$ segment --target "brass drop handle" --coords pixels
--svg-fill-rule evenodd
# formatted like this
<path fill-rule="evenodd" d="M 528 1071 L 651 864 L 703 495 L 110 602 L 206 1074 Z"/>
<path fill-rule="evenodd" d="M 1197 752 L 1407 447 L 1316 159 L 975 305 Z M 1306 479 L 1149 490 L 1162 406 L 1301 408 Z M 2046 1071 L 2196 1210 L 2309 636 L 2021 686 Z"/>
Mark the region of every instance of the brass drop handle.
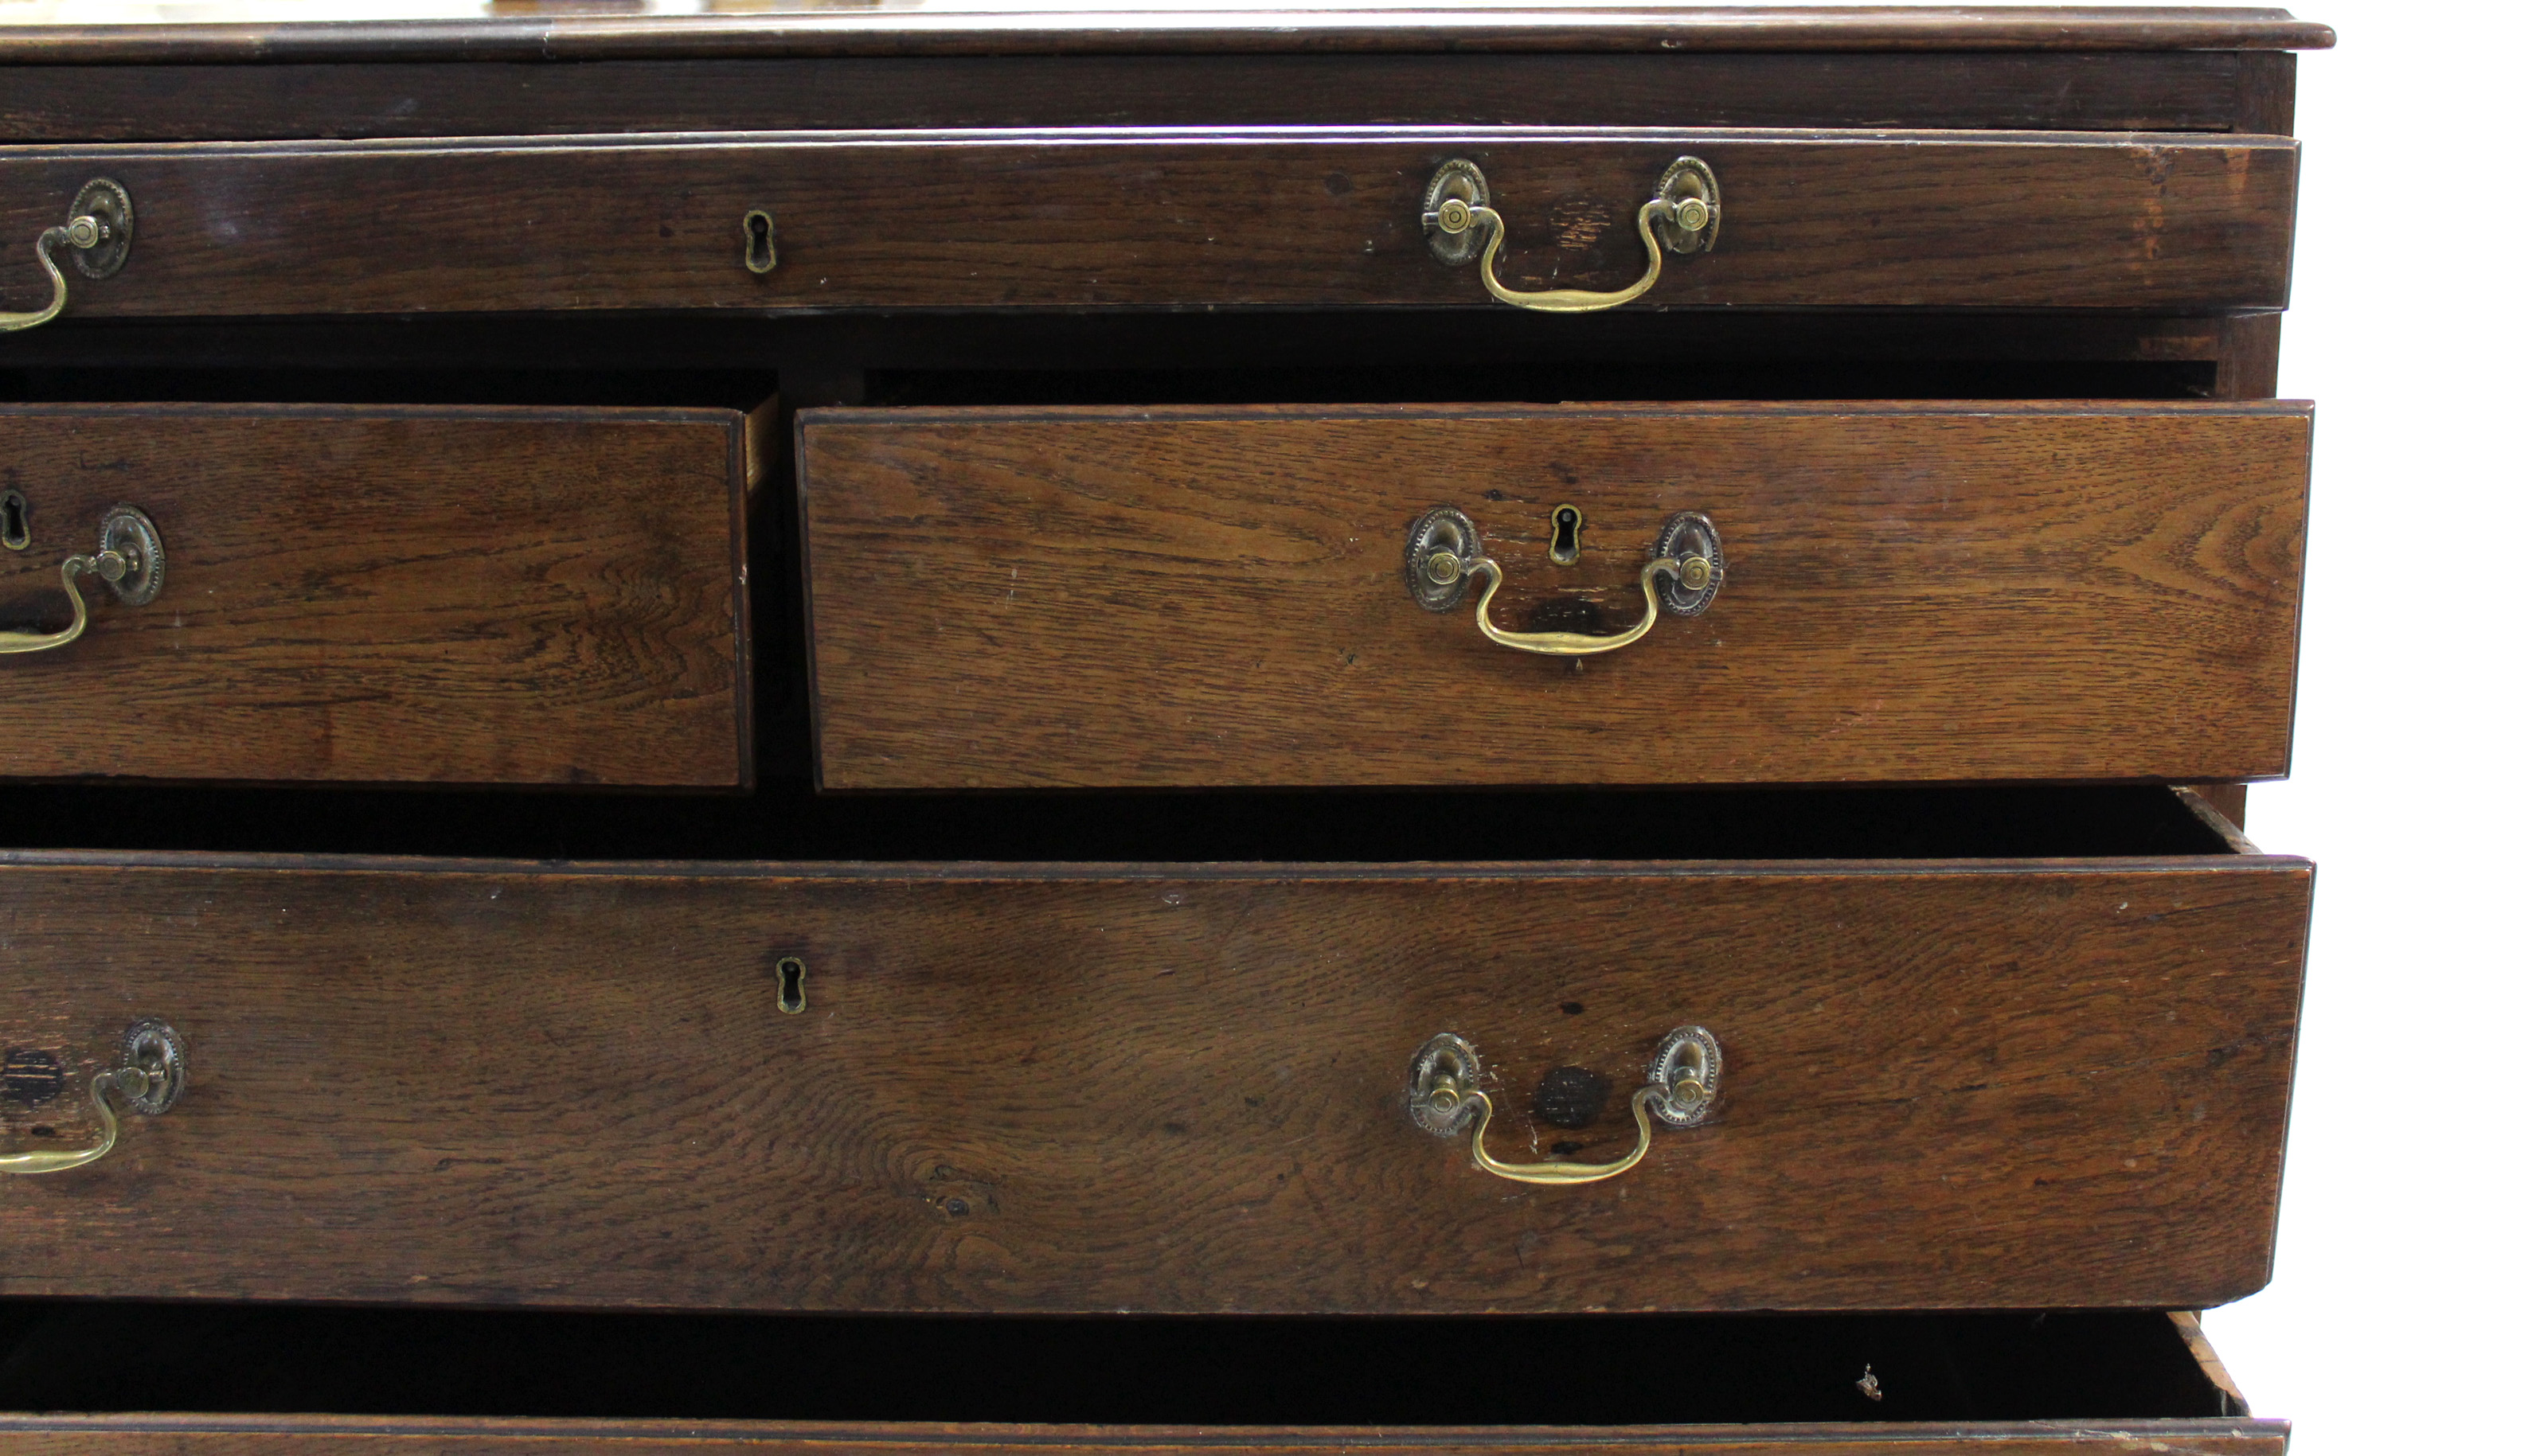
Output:
<path fill-rule="evenodd" d="M 39 1174 L 68 1171 L 101 1160 L 115 1148 L 121 1131 L 107 1093 L 121 1097 L 135 1112 L 152 1117 L 169 1108 L 183 1093 L 186 1054 L 182 1039 L 169 1024 L 153 1018 L 134 1023 L 125 1033 L 123 1064 L 95 1075 L 90 1085 L 91 1102 L 102 1130 L 101 1140 L 82 1149 L 0 1154 L 0 1174 Z"/>
<path fill-rule="evenodd" d="M 1584 657 L 1617 650 L 1643 638 L 1666 612 L 1692 616 L 1707 610 L 1723 581 L 1725 562 L 1714 523 L 1702 512 L 1679 512 L 1660 531 L 1650 558 L 1638 574 L 1645 609 L 1636 624 L 1617 634 L 1591 634 L 1559 630 L 1515 632 L 1496 626 L 1490 606 L 1504 579 L 1503 569 L 1485 549 L 1477 527 L 1467 515 L 1450 506 L 1438 506 L 1422 515 L 1411 527 L 1405 561 L 1411 595 L 1428 610 L 1443 611 L 1458 605 L 1472 577 L 1487 579 L 1476 608 L 1477 626 L 1488 641 L 1519 651 L 1558 657 Z"/>
<path fill-rule="evenodd" d="M 1599 1164 L 1557 1162 L 1506 1163 L 1488 1152 L 1484 1139 L 1494 1106 L 1480 1084 L 1484 1072 L 1472 1044 L 1452 1033 L 1439 1034 L 1423 1046 L 1412 1064 L 1409 1104 L 1412 1119 L 1428 1132 L 1450 1138 L 1470 1126 L 1472 1161 L 1480 1170 L 1509 1180 L 1544 1185 L 1572 1185 L 1606 1180 L 1630 1171 L 1644 1158 L 1654 1142 L 1651 1118 L 1675 1127 L 1692 1127 L 1705 1119 L 1717 1096 L 1723 1068 L 1722 1050 L 1705 1027 L 1687 1025 L 1676 1029 L 1662 1043 L 1646 1082 L 1629 1099 L 1638 1136 L 1634 1149 L 1620 1159 Z"/>
<path fill-rule="evenodd" d="M 132 205 L 128 194 L 118 183 L 100 177 L 87 183 L 76 196 L 66 222 L 40 231 L 33 248 L 51 284 L 51 298 L 45 306 L 30 312 L 0 312 L 0 333 L 29 329 L 47 323 L 60 314 L 68 299 L 68 284 L 53 255 L 65 243 L 75 250 L 75 266 L 86 278 L 106 279 L 120 270 L 128 254 L 132 233 Z"/>
<path fill-rule="evenodd" d="M 1646 272 L 1635 284 L 1618 290 L 1601 291 L 1567 288 L 1521 290 L 1508 288 L 1496 278 L 1495 265 L 1505 238 L 1505 220 L 1491 208 L 1486 176 L 1474 162 L 1458 158 L 1445 162 L 1429 180 L 1421 217 L 1432 253 L 1447 265 L 1458 266 L 1477 259 L 1485 288 L 1499 301 L 1527 309 L 1558 313 L 1601 311 L 1631 302 L 1651 289 L 1660 278 L 1665 253 L 1693 254 L 1713 249 L 1722 215 L 1716 179 L 1708 165 L 1693 157 L 1678 158 L 1659 179 L 1652 196 L 1636 211 L 1636 229 L 1647 256 Z"/>
<path fill-rule="evenodd" d="M 89 610 L 77 580 L 83 573 L 96 575 L 125 605 L 141 606 L 155 601 L 163 587 L 165 554 L 159 534 L 149 516 L 137 507 L 120 504 L 109 509 L 100 522 L 98 550 L 93 555 L 71 555 L 61 564 L 61 580 L 72 608 L 72 621 L 66 628 L 46 634 L 0 629 L 0 655 L 32 654 L 65 647 L 83 636 L 89 624 Z"/>

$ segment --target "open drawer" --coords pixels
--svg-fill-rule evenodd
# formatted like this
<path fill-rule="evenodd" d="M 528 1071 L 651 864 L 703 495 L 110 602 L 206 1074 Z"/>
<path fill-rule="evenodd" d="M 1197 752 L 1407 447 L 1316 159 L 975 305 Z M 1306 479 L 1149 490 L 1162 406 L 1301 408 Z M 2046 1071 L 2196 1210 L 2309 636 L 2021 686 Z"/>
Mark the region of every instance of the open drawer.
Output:
<path fill-rule="evenodd" d="M 1105 1456 L 1178 1456 L 1192 1450 L 1301 1456 L 1464 1452 L 1641 1456 L 1672 1452 L 2027 1456 L 2088 1450 L 2279 1456 L 2285 1425 L 2250 1418 L 2189 1314 L 2149 1312 L 1455 1320 L 876 1320 L 338 1310 L 0 1301 L 0 1411 L 62 1414 L 0 1414 L 0 1446 L 56 1455 L 545 1451 L 1004 1454 L 1054 1449 Z"/>
<path fill-rule="evenodd" d="M 9 1065 L 0 1149 L 45 1175 L 0 1177 L 0 1295 L 494 1303 L 853 1312 L 1410 1313 L 2209 1306 L 2267 1281 L 2312 873 L 2306 861 L 2256 855 L 2187 793 L 2133 790 L 729 800 L 159 793 L 145 817 L 112 790 L 16 790 L 4 807 L 31 847 L 0 855 L 0 1032 Z"/>
<path fill-rule="evenodd" d="M 2033 780 L 2244 781 L 2287 772 L 2308 479 L 2309 410 L 2302 404 L 1826 402 L 1695 404 L 832 409 L 797 415 L 821 783 L 830 790 L 1102 786 L 1612 784 Z"/>
<path fill-rule="evenodd" d="M 744 509 L 755 461 L 748 415 L 729 409 L 195 403 L 0 405 L 0 776 L 37 778 L 737 787 L 751 778 Z"/>
<path fill-rule="evenodd" d="M 2286 304 L 2298 144 L 2280 136 L 2141 133 L 1337 126 L 921 130 L 0 148 L 0 242 L 6 242 L 5 307 L 76 318 L 688 309 L 1178 306 L 1942 306 L 2218 310 Z M 65 279 L 48 285 L 24 252 L 46 234 Z"/>

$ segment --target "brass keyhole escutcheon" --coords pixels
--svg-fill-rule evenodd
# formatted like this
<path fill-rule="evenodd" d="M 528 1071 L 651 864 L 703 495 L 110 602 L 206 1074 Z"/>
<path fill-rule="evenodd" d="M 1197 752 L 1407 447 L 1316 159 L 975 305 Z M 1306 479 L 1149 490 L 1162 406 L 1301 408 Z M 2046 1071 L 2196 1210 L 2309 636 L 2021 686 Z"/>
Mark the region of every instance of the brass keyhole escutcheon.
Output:
<path fill-rule="evenodd" d="M 761 209 L 753 209 L 744 214 L 742 227 L 744 239 L 743 265 L 753 274 L 762 275 L 772 273 L 778 262 L 775 239 L 775 224 L 771 213 Z"/>
<path fill-rule="evenodd" d="M 21 493 L 13 489 L 0 494 L 0 546 L 13 551 L 23 551 L 31 545 L 32 538 L 27 502 Z"/>
<path fill-rule="evenodd" d="M 1550 556 L 1554 564 L 1573 565 L 1581 555 L 1581 533 L 1585 524 L 1585 517 L 1581 510 L 1573 505 L 1563 504 L 1553 510 L 1552 520 L 1552 538 Z"/>
<path fill-rule="evenodd" d="M 804 962 L 796 957 L 786 956 L 778 961 L 776 968 L 778 987 L 777 1004 L 779 1010 L 786 1014 L 799 1014 L 806 1009 L 806 968 Z"/>

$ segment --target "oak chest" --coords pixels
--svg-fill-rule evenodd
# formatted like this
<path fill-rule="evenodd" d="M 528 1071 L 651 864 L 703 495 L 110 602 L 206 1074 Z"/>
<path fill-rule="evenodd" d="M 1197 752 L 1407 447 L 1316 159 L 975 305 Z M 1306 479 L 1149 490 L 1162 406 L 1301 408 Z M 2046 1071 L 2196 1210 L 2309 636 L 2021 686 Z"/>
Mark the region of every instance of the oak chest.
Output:
<path fill-rule="evenodd" d="M 1820 1451 L 2272 1450 L 2193 1318 L 2268 1279 L 2313 869 L 2243 836 L 2243 785 L 2288 772 L 2307 494 L 2309 407 L 2271 398 L 2297 194 L 2290 57 L 2331 32 L 2266 10 L 975 12 L 920 8 L 684 16 L 548 15 L 0 30 L 0 1449 L 45 1452 L 340 1450 Z"/>

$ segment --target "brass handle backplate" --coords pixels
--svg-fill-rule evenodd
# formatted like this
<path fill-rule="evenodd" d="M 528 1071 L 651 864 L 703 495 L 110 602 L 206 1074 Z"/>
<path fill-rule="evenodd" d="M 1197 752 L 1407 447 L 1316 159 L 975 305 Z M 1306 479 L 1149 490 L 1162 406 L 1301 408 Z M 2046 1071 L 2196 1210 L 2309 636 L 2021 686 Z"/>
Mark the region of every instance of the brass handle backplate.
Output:
<path fill-rule="evenodd" d="M 154 1116 L 173 1106 L 184 1090 L 186 1057 L 183 1040 L 169 1024 L 154 1018 L 133 1023 L 124 1034 L 122 1064 L 96 1074 L 91 1081 L 90 1097 L 102 1132 L 101 1140 L 82 1149 L 0 1154 L 0 1174 L 36 1174 L 63 1171 L 98 1161 L 114 1149 L 121 1131 L 108 1097 L 109 1091 L 123 1099 L 139 1115 Z"/>
<path fill-rule="evenodd" d="M 45 306 L 30 312 L 0 312 L 0 333 L 28 329 L 49 322 L 61 312 L 68 299 L 68 282 L 53 258 L 55 250 L 66 242 L 74 251 L 74 267 L 85 277 L 100 281 L 119 272 L 128 257 L 134 227 L 132 199 L 120 183 L 99 177 L 85 184 L 76 196 L 65 223 L 44 229 L 35 241 L 35 254 L 51 285 L 51 298 Z"/>
<path fill-rule="evenodd" d="M 1722 1077 L 1723 1059 L 1718 1043 L 1706 1028 L 1687 1024 L 1668 1034 L 1647 1073 L 1647 1082 L 1629 1099 L 1638 1136 L 1633 1150 L 1618 1160 L 1597 1164 L 1559 1162 L 1506 1163 L 1489 1153 L 1484 1142 L 1494 1105 L 1480 1084 L 1485 1075 L 1475 1048 L 1457 1034 L 1439 1033 L 1421 1048 L 1412 1064 L 1409 1108 L 1413 1121 L 1428 1132 L 1449 1139 L 1469 1127 L 1473 1165 L 1498 1177 L 1532 1184 L 1568 1185 L 1601 1181 L 1628 1171 L 1645 1157 L 1653 1143 L 1652 1117 L 1674 1127 L 1689 1127 L 1704 1121 L 1713 1106 Z"/>
<path fill-rule="evenodd" d="M 1688 256 L 1714 248 L 1723 215 L 1718 183 L 1711 169 L 1698 158 L 1686 156 L 1677 158 L 1658 179 L 1653 195 L 1636 210 L 1636 230 L 1647 254 L 1647 267 L 1639 281 L 1623 289 L 1605 291 L 1564 288 L 1522 290 L 1508 288 L 1496 278 L 1495 265 L 1506 234 L 1503 218 L 1490 207 L 1487 179 L 1477 163 L 1459 158 L 1445 162 L 1431 175 L 1420 217 L 1433 254 L 1450 267 L 1478 261 L 1486 290 L 1500 302 L 1538 311 L 1575 313 L 1615 308 L 1644 295 L 1659 280 L 1666 252 Z"/>
<path fill-rule="evenodd" d="M 1722 584 L 1726 564 L 1714 523 L 1702 512 L 1679 512 L 1664 525 L 1638 577 L 1645 604 L 1640 620 L 1617 634 L 1598 635 L 1564 631 L 1514 632 L 1496 626 L 1490 607 L 1505 576 L 1498 562 L 1487 554 L 1478 528 L 1466 514 L 1450 506 L 1436 506 L 1424 514 L 1411 526 L 1403 564 L 1412 598 L 1429 611 L 1448 611 L 1461 603 L 1471 578 L 1487 578 L 1475 611 L 1480 632 L 1490 642 L 1520 651 L 1559 657 L 1584 657 L 1624 648 L 1647 634 L 1662 614 L 1697 615 L 1707 610 Z"/>
<path fill-rule="evenodd" d="M 100 521 L 98 550 L 93 555 L 72 555 L 61 564 L 61 580 L 73 611 L 69 626 L 47 634 L 0 629 L 0 655 L 30 654 L 65 647 L 83 637 L 90 621 L 87 603 L 77 582 L 83 573 L 96 575 L 120 601 L 129 606 L 146 605 L 158 598 L 164 585 L 165 554 L 161 538 L 151 518 L 137 507 L 120 504 L 109 509 Z"/>

